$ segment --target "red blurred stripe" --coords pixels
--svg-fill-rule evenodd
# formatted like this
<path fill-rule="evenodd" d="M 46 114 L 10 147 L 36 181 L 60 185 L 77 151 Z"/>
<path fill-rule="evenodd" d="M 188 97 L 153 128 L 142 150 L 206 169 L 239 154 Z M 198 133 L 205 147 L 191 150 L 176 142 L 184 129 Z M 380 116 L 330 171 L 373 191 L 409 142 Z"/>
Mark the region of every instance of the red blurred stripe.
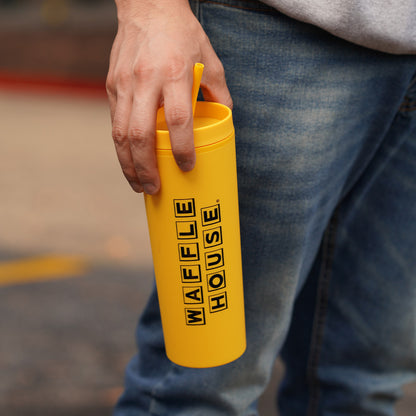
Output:
<path fill-rule="evenodd" d="M 76 95 L 95 97 L 106 97 L 105 80 L 78 79 L 72 79 L 54 76 L 39 76 L 9 73 L 0 71 L 0 89 L 4 90 L 24 92 L 45 93 Z"/>

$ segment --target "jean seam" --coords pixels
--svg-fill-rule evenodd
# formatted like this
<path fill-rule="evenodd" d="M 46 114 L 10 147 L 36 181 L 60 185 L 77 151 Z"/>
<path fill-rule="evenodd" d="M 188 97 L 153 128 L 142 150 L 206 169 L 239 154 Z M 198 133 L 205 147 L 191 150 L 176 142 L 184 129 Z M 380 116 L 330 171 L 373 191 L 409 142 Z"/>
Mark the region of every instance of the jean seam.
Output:
<path fill-rule="evenodd" d="M 400 106 L 399 111 L 400 112 L 411 112 L 416 110 L 416 105 L 415 100 L 413 95 L 409 97 L 409 93 L 415 85 L 416 83 L 416 73 L 415 73 L 412 78 L 407 89 L 406 94 L 403 101 Z"/>
<path fill-rule="evenodd" d="M 405 97 L 405 98 L 399 109 L 399 112 L 411 112 L 416 110 L 416 106 L 413 100 L 412 101 L 409 97 Z"/>
<path fill-rule="evenodd" d="M 307 411 L 307 416 L 314 416 L 318 414 L 318 408 L 320 396 L 320 390 L 317 372 L 320 359 L 328 307 L 329 291 L 329 287 L 332 274 L 332 265 L 334 254 L 337 227 L 338 223 L 338 218 L 337 211 L 335 211 L 325 232 L 322 247 L 322 264 L 318 279 L 317 298 L 315 309 L 309 357 L 307 367 L 307 380 L 309 388 L 309 401 Z"/>
<path fill-rule="evenodd" d="M 416 111 L 416 106 L 412 106 L 414 107 L 410 107 L 406 108 L 407 107 L 400 108 L 400 111 L 403 112 L 411 112 Z"/>

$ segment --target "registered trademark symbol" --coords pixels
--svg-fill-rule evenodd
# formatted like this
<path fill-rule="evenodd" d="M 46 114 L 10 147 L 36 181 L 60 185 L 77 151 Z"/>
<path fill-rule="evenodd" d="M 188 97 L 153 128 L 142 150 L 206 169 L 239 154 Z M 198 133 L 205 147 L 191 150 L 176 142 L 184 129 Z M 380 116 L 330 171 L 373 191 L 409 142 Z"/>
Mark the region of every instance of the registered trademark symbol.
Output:
<path fill-rule="evenodd" d="M 218 203 L 221 201 L 218 199 L 215 201 Z"/>

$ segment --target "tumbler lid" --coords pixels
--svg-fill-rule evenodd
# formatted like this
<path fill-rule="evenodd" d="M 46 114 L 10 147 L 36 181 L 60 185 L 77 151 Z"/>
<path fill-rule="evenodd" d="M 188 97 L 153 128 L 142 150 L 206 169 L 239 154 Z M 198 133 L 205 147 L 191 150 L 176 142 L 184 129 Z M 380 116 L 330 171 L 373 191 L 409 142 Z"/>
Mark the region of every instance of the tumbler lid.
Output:
<path fill-rule="evenodd" d="M 196 148 L 210 145 L 222 141 L 232 134 L 234 129 L 233 125 L 231 109 L 222 104 L 211 102 L 197 101 L 194 117 L 194 143 Z M 172 148 L 166 122 L 163 108 L 160 108 L 157 115 L 156 136 L 156 149 L 168 149 Z"/>

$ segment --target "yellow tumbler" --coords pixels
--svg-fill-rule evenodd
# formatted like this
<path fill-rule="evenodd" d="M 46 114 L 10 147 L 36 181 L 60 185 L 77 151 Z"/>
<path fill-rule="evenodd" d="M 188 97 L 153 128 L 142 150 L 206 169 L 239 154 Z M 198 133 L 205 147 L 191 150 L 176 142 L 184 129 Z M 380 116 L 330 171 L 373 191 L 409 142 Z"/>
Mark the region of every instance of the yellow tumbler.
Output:
<path fill-rule="evenodd" d="M 234 129 L 231 110 L 224 105 L 210 102 L 197 102 L 194 116 L 194 140 L 196 152 L 196 166 L 191 172 L 184 172 L 179 169 L 173 157 L 169 135 L 164 118 L 163 110 L 158 112 L 156 147 L 158 167 L 161 179 L 161 189 L 157 195 L 145 195 L 145 202 L 159 302 L 167 356 L 173 362 L 183 366 L 199 368 L 218 366 L 231 362 L 242 355 L 246 346 L 239 221 Z"/>

